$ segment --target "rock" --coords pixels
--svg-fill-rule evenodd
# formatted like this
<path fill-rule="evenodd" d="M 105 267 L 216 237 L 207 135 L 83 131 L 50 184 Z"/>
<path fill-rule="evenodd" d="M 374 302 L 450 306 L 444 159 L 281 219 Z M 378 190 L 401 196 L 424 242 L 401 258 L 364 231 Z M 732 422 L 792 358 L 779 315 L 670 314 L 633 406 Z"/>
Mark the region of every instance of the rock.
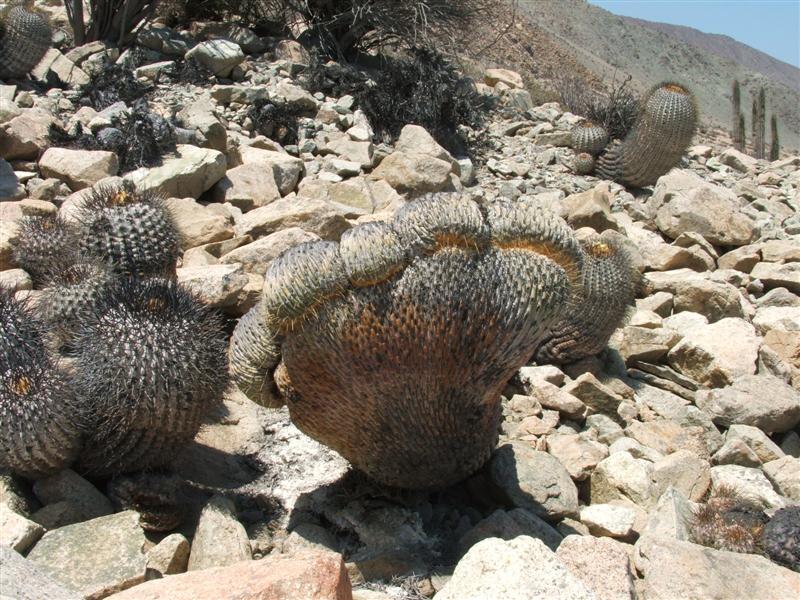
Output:
<path fill-rule="evenodd" d="M 326 145 L 328 149 L 343 159 L 358 164 L 361 169 L 371 169 L 375 161 L 374 146 L 370 141 L 358 141 L 354 140 L 349 137 L 342 137 Z"/>
<path fill-rule="evenodd" d="M 249 280 L 242 267 L 235 264 L 223 264 L 199 267 L 177 268 L 177 280 L 181 284 L 205 304 L 212 307 L 224 307 L 236 304 L 239 294 L 247 284 Z"/>
<path fill-rule="evenodd" d="M 15 551 L 0 543 L 0 595 L 3 599 L 16 600 L 80 600 L 81 595 L 70 590 L 58 583 L 43 570 L 31 561 L 24 558 Z"/>
<path fill-rule="evenodd" d="M 451 579 L 436 595 L 437 600 L 482 600 L 493 599 L 514 600 L 528 600 L 532 598 L 565 599 L 591 599 L 595 597 L 579 579 L 575 577 L 553 551 L 542 542 L 526 536 L 521 536 L 507 542 L 496 538 L 486 539 L 472 547 L 456 566 Z"/>
<path fill-rule="evenodd" d="M 220 77 L 228 77 L 235 66 L 239 65 L 246 58 L 240 46 L 232 41 L 224 39 L 216 39 L 199 43 L 185 54 L 186 59 L 194 59 L 200 64 L 207 68 L 216 75 Z"/>
<path fill-rule="evenodd" d="M 719 389 L 697 391 L 696 405 L 711 416 L 715 424 L 724 427 L 729 427 L 734 424 L 741 424 L 754 426 L 767 433 L 788 431 L 796 427 L 800 421 L 800 393 L 779 379 L 768 375 L 754 375 L 737 378 L 731 386 Z"/>
<path fill-rule="evenodd" d="M 626 429 L 626 434 L 632 438 L 664 455 L 670 454 L 680 449 L 689 449 L 699 457 L 708 458 L 708 452 L 703 429 L 699 427 L 684 426 L 677 422 L 669 419 L 658 419 L 645 422 L 633 421 Z"/>
<path fill-rule="evenodd" d="M 281 97 L 289 107 L 301 111 L 305 111 L 313 113 L 317 108 L 318 103 L 310 93 L 304 89 L 285 80 L 278 83 L 276 90 L 277 96 Z"/>
<path fill-rule="evenodd" d="M 762 431 L 758 428 L 746 425 L 736 424 L 730 426 L 726 436 L 726 441 L 736 440 L 740 440 L 753 450 L 760 462 L 765 463 L 776 460 L 784 456 L 784 452 Z"/>
<path fill-rule="evenodd" d="M 609 455 L 608 449 L 605 445 L 595 441 L 589 440 L 578 434 L 554 434 L 547 437 L 547 451 L 557 458 L 562 465 L 566 468 L 573 480 L 580 481 L 587 479 L 591 474 L 597 464 Z"/>
<path fill-rule="evenodd" d="M 272 170 L 274 180 L 277 185 L 281 195 L 285 196 L 295 189 L 304 171 L 304 164 L 302 160 L 284 153 L 250 146 L 246 146 L 239 149 L 240 158 L 243 165 L 256 165 L 263 169 L 268 168 Z"/>
<path fill-rule="evenodd" d="M 43 175 L 47 177 L 53 177 L 65 182 L 74 191 L 90 187 L 106 177 L 115 176 L 119 168 L 119 163 L 115 153 L 106 151 L 74 150 L 53 147 L 45 151 L 39 161 L 39 167 Z"/>
<path fill-rule="evenodd" d="M 430 156 L 426 154 L 403 152 L 396 151 L 384 159 L 377 168 L 373 170 L 371 177 L 377 179 L 385 179 L 394 189 L 402 193 L 406 192 L 417 194 L 446 190 L 452 183 L 450 175 L 453 169 L 450 163 Z"/>
<path fill-rule="evenodd" d="M 800 368 L 800 331 L 785 331 L 773 329 L 766 332 L 763 339 L 764 345 L 770 348 L 783 360 L 788 364 L 796 368 Z"/>
<path fill-rule="evenodd" d="M 590 478 L 591 503 L 605 503 L 615 500 L 626 498 L 643 507 L 649 506 L 654 500 L 654 487 L 652 482 L 653 466 L 649 461 L 634 458 L 626 452 L 613 453 L 598 464 Z"/>
<path fill-rule="evenodd" d="M 166 201 L 181 237 L 181 245 L 183 249 L 191 248 L 214 242 L 228 239 L 234 236 L 233 218 L 218 211 L 211 206 L 203 206 L 191 198 L 170 198 Z"/>
<path fill-rule="evenodd" d="M 567 219 L 568 223 L 575 229 L 583 227 L 590 227 L 599 233 L 608 229 L 619 230 L 618 225 L 611 214 L 611 203 L 613 198 L 610 192 L 608 182 L 598 184 L 592 190 L 569 196 L 563 200 L 563 205 L 567 207 L 568 214 Z"/>
<path fill-rule="evenodd" d="M 323 527 L 312 523 L 299 523 L 291 532 L 283 542 L 281 546 L 281 552 L 284 554 L 296 554 L 309 551 L 323 552 L 328 551 L 335 551 L 338 546 L 337 538 Z"/>
<path fill-rule="evenodd" d="M 562 540 L 562 536 L 550 525 L 529 511 L 519 508 L 508 511 L 497 510 L 487 517 L 480 521 L 460 538 L 458 542 L 459 556 L 464 554 L 473 546 L 486 538 L 499 538 L 505 540 L 510 540 L 522 535 L 538 539 L 545 543 L 554 552 Z"/>
<path fill-rule="evenodd" d="M 654 509 L 650 511 L 646 525 L 641 535 L 657 536 L 686 541 L 690 541 L 690 524 L 694 517 L 694 503 L 690 502 L 679 490 L 669 486 L 661 495 Z"/>
<path fill-rule="evenodd" d="M 147 580 L 160 578 L 169 575 L 173 575 L 185 572 L 187 568 L 190 552 L 190 544 L 186 537 L 177 533 L 169 535 L 148 551 L 146 563 L 146 576 Z"/>
<path fill-rule="evenodd" d="M 526 509 L 547 520 L 557 520 L 564 517 L 577 514 L 578 506 L 577 489 L 563 465 L 554 457 L 544 452 L 535 450 L 525 442 L 511 442 L 499 446 L 495 451 L 489 463 L 489 475 L 492 482 L 509 500 L 514 506 Z"/>
<path fill-rule="evenodd" d="M 417 125 L 410 124 L 404 126 L 401 131 L 398 139 L 395 144 L 395 151 L 421 154 L 425 154 L 443 161 L 453 164 L 457 164 L 451 154 L 439 144 L 425 128 Z"/>
<path fill-rule="evenodd" d="M 565 380 L 565 375 L 561 369 L 554 365 L 542 365 L 538 366 L 528 366 L 520 368 L 517 375 L 527 394 L 531 395 L 535 395 L 535 388 L 539 386 L 542 382 L 555 386 L 562 386 Z"/>
<path fill-rule="evenodd" d="M 20 182 L 11 165 L 5 160 L 0 157 L 0 201 L 17 200 L 26 196 L 25 187 Z"/>
<path fill-rule="evenodd" d="M 704 497 L 711 483 L 710 474 L 710 466 L 707 460 L 703 460 L 694 453 L 688 450 L 677 450 L 656 462 L 653 466 L 653 474 L 654 492 L 659 498 L 669 488 L 675 489 L 690 500 L 697 502 Z"/>
<path fill-rule="evenodd" d="M 716 491 L 721 487 L 733 488 L 742 496 L 769 508 L 781 508 L 785 506 L 785 500 L 778 495 L 761 469 L 731 465 L 719 465 L 711 468 L 712 491 Z"/>
<path fill-rule="evenodd" d="M 720 154 L 718 158 L 721 163 L 743 173 L 753 172 L 758 164 L 758 160 L 733 148 L 728 148 Z"/>
<path fill-rule="evenodd" d="M 790 456 L 782 456 L 784 457 L 767 462 L 763 466 L 763 471 L 778 493 L 794 500 L 800 501 L 800 459 Z"/>
<path fill-rule="evenodd" d="M 282 39 L 276 45 L 274 51 L 277 59 L 287 61 L 291 63 L 308 66 L 311 60 L 310 55 L 306 49 L 297 41 L 288 39 Z"/>
<path fill-rule="evenodd" d="M 331 202 L 317 199 L 298 197 L 292 195 L 276 201 L 266 206 L 252 210 L 244 215 L 236 225 L 237 235 L 249 235 L 254 238 L 262 237 L 284 229 L 298 227 L 308 232 L 327 240 L 337 240 L 345 230 L 349 229 L 350 225 L 344 216 L 342 208 Z"/>
<path fill-rule="evenodd" d="M 757 454 L 741 439 L 731 439 L 726 441 L 723 445 L 712 457 L 713 464 L 721 465 L 722 464 L 733 464 L 741 466 L 754 467 L 759 467 L 762 463 Z"/>
<path fill-rule="evenodd" d="M 637 543 L 633 558 L 634 565 L 642 577 L 640 592 L 644 598 L 671 600 L 678 598 L 714 598 L 720 600 L 739 600 L 745 589 L 747 597 L 758 598 L 791 598 L 800 595 L 800 575 L 776 564 L 761 556 L 717 550 L 691 543 L 662 537 L 646 536 Z"/>
<path fill-rule="evenodd" d="M 223 255 L 219 262 L 223 264 L 241 264 L 245 272 L 263 275 L 271 262 L 286 250 L 301 243 L 319 240 L 319 236 L 309 233 L 298 227 L 292 227 L 275 232 L 249 244 L 244 245 Z"/>
<path fill-rule="evenodd" d="M 628 507 L 609 504 L 594 504 L 580 508 L 580 521 L 587 525 L 592 534 L 598 536 L 606 536 L 614 538 L 627 538 L 632 532 L 634 523 L 637 515 L 636 511 Z"/>
<path fill-rule="evenodd" d="M 627 546 L 619 542 L 606 537 L 599 538 L 576 535 L 571 535 L 566 537 L 555 553 L 564 563 L 573 575 L 579 579 L 588 589 L 594 593 L 597 600 L 631 600 L 636 597 Z"/>
<path fill-rule="evenodd" d="M 44 507 L 34 515 L 35 520 L 47 529 L 52 529 L 112 514 L 114 511 L 111 503 L 106 496 L 87 480 L 71 470 L 65 469 L 53 475 L 37 480 L 33 487 L 33 491 Z M 48 507 L 63 502 L 69 503 L 69 510 L 65 512 L 61 510 L 48 511 Z"/>
<path fill-rule="evenodd" d="M 723 254 L 718 260 L 718 267 L 721 269 L 733 269 L 741 271 L 749 274 L 753 267 L 760 262 L 761 256 L 755 246 L 742 246 Z"/>
<path fill-rule="evenodd" d="M 668 355 L 669 364 L 678 371 L 701 383 L 718 387 L 729 383 L 738 377 L 754 374 L 756 370 L 756 364 L 760 342 L 754 327 L 743 319 L 731 318 L 724 318 L 715 323 L 693 328 L 685 333 L 683 339 L 671 349 Z M 731 344 L 729 340 L 736 340 L 736 344 Z"/>
<path fill-rule="evenodd" d="M 352 600 L 352 594 L 350 581 L 341 556 L 333 552 L 319 553 L 310 552 L 291 556 L 272 554 L 258 561 L 241 562 L 229 566 L 190 572 L 148 582 L 114 596 L 112 600 L 245 600 Z"/>
<path fill-rule="evenodd" d="M 234 168 L 227 171 L 225 176 L 215 185 L 212 191 L 212 198 L 217 202 L 228 202 L 245 212 L 255 208 L 262 207 L 282 197 L 276 182 L 273 171 L 257 164 L 246 164 Z"/>
<path fill-rule="evenodd" d="M 225 155 L 218 151 L 185 144 L 178 144 L 175 155 L 166 157 L 161 165 L 153 168 L 142 167 L 125 175 L 124 179 L 131 181 L 141 189 L 152 189 L 165 196 L 183 198 L 190 197 L 196 199 L 225 176 L 227 165 Z"/>
<path fill-rule="evenodd" d="M 193 541 L 187 569 L 191 571 L 231 565 L 238 562 L 252 559 L 250 544 L 245 529 L 235 516 L 235 507 L 232 501 L 220 495 L 215 495 L 208 502 L 202 510 Z"/>
<path fill-rule="evenodd" d="M 729 283 L 700 279 L 702 280 L 679 282 L 674 289 L 674 309 L 676 313 L 687 311 L 704 315 L 712 323 L 728 317 L 745 317 L 741 304 L 742 300 L 738 289 Z"/>
<path fill-rule="evenodd" d="M 27 551 L 43 535 L 45 530 L 38 524 L 13 511 L 5 502 L 0 502 L 0 546 L 10 548 L 18 552 L 23 553 Z"/>
<path fill-rule="evenodd" d="M 684 231 L 691 231 L 700 234 L 711 244 L 723 246 L 740 246 L 748 244 L 757 236 L 755 222 L 740 210 L 738 199 L 733 192 L 720 186 L 710 184 L 691 171 L 675 169 L 659 179 L 655 187 L 651 202 L 655 212 L 655 222 L 659 230 L 672 239 L 678 238 Z"/>
<path fill-rule="evenodd" d="M 624 328 L 622 341 L 619 347 L 619 352 L 627 365 L 640 361 L 655 362 L 666 356 L 670 349 L 677 344 L 680 339 L 680 335 L 672 329 L 660 327 L 650 328 L 629 325 Z"/>
<path fill-rule="evenodd" d="M 589 414 L 603 414 L 617 419 L 617 410 L 623 398 L 598 380 L 592 373 L 584 373 L 563 387 L 562 391 L 576 397 L 584 403 L 589 409 Z"/>
<path fill-rule="evenodd" d="M 503 83 L 510 88 L 524 88 L 524 83 L 521 75 L 514 71 L 506 69 L 496 68 L 486 69 L 484 80 L 488 86 L 493 87 L 499 83 Z"/>
<path fill-rule="evenodd" d="M 363 177 L 356 177 L 336 183 L 305 179 L 298 188 L 298 196 L 315 199 L 331 201 L 342 206 L 351 213 L 350 218 L 386 211 L 393 211 L 406 204 L 403 198 L 386 182 L 382 180 L 373 180 Z"/>
<path fill-rule="evenodd" d="M 22 269 L 10 269 L 6 270 L 0 271 L 0 289 L 8 291 L 12 293 L 23 290 L 31 290 L 33 285 L 30 275 Z"/>
<path fill-rule="evenodd" d="M 208 96 L 202 97 L 188 104 L 179 111 L 176 116 L 177 123 L 189 129 L 199 130 L 205 140 L 203 147 L 210 148 L 225 153 L 227 148 L 227 132 L 224 126 L 214 114 L 214 106 Z"/>
<path fill-rule="evenodd" d="M 35 159 L 50 146 L 49 129 L 50 125 L 55 123 L 54 117 L 48 112 L 38 108 L 26 109 L 23 113 L 0 125 L 0 156 L 9 161 L 17 159 Z"/>
<path fill-rule="evenodd" d="M 751 276 L 762 281 L 767 289 L 772 289 L 780 287 L 785 288 L 794 293 L 800 295 L 800 263 L 796 262 L 792 262 L 784 264 L 779 264 L 767 262 L 760 262 L 754 266 L 751 272 Z"/>
<path fill-rule="evenodd" d="M 598 414 L 596 415 L 589 415 L 586 419 L 586 426 L 591 428 L 597 432 L 598 440 L 605 444 L 611 444 L 625 435 L 621 426 L 605 415 Z"/>
<path fill-rule="evenodd" d="M 125 511 L 48 531 L 30 552 L 28 558 L 54 579 L 66 587 L 90 598 L 101 598 L 135 585 L 144 581 L 146 559 L 143 549 L 146 544 L 146 539 L 139 525 L 139 514 L 134 511 Z"/>
<path fill-rule="evenodd" d="M 796 306 L 766 306 L 757 308 L 753 323 L 756 328 L 765 335 L 770 331 L 774 330 L 783 331 L 800 331 L 800 307 Z"/>

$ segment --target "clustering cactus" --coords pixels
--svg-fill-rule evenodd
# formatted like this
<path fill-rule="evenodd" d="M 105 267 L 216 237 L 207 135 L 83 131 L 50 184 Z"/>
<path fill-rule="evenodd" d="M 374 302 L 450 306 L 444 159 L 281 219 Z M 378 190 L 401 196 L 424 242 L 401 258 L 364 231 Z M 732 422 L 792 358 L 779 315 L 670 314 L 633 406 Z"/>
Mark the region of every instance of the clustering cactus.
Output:
<path fill-rule="evenodd" d="M 641 112 L 632 130 L 624 140 L 611 142 L 598 157 L 595 170 L 599 177 L 613 180 L 630 187 L 641 187 L 653 184 L 677 164 L 691 141 L 697 124 L 698 116 L 696 101 L 688 89 L 676 83 L 663 83 L 654 87 L 644 98 Z"/>
<path fill-rule="evenodd" d="M 722 550 L 744 553 L 755 553 L 760 551 L 760 540 L 768 518 L 764 513 L 762 507 L 741 495 L 733 488 L 721 486 L 706 502 L 695 509 L 690 525 L 690 532 L 694 542 L 706 546 Z"/>
<path fill-rule="evenodd" d="M 778 510 L 764 528 L 761 539 L 761 543 L 766 554 L 772 560 L 800 573 L 800 506 L 792 506 Z"/>
<path fill-rule="evenodd" d="M 574 172 L 579 175 L 591 174 L 594 170 L 595 166 L 595 158 L 587 152 L 584 152 L 577 154 L 574 160 Z"/>
<path fill-rule="evenodd" d="M 225 338 L 221 319 L 171 280 L 152 278 L 147 280 L 123 281 L 91 307 L 91 313 L 82 315 L 80 326 L 75 335 L 75 382 L 85 410 L 83 419 L 87 424 L 87 437 L 78 462 L 78 470 L 95 475 L 110 475 L 167 465 L 176 451 L 190 441 L 198 431 L 201 420 L 211 403 L 219 398 L 226 385 Z"/>
<path fill-rule="evenodd" d="M 573 128 L 571 132 L 572 146 L 576 154 L 587 153 L 592 156 L 596 156 L 605 148 L 609 141 L 609 137 L 605 128 L 590 121 L 584 121 Z"/>
<path fill-rule="evenodd" d="M 82 205 L 78 217 L 82 224 L 82 250 L 87 255 L 105 260 L 113 270 L 119 274 L 143 276 L 173 274 L 180 251 L 179 235 L 169 210 L 166 206 L 162 197 L 151 191 L 139 192 L 131 186 L 118 188 L 114 187 L 102 187 L 91 193 Z"/>
<path fill-rule="evenodd" d="M 632 265 L 629 254 L 618 241 L 603 234 L 586 240 L 582 244 L 585 254 L 580 285 L 576 291 L 563 318 L 549 330 L 535 354 L 535 362 L 563 364 L 596 354 L 604 348 L 616 328 L 620 326 L 633 304 L 640 275 Z"/>
<path fill-rule="evenodd" d="M 18 241 L 14 249 L 15 262 L 32 276 L 33 282 L 40 283 L 46 279 L 49 273 L 60 271 L 74 262 L 77 256 L 76 250 L 78 237 L 76 229 L 69 223 L 56 214 L 40 216 L 25 216 L 20 221 Z"/>
<path fill-rule="evenodd" d="M 340 243 L 314 242 L 293 248 L 274 261 L 266 273 L 263 302 L 235 329 L 231 349 L 231 371 L 236 381 L 258 402 L 273 383 L 258 384 L 258 377 L 272 377 L 296 425 L 307 434 L 334 449 L 371 477 L 388 485 L 411 488 L 442 487 L 464 478 L 484 464 L 497 440 L 501 390 L 559 318 L 579 283 L 585 253 L 564 221 L 526 202 L 494 202 L 483 207 L 459 195 L 441 194 L 411 202 L 390 222 L 359 225 L 343 236 Z"/>
<path fill-rule="evenodd" d="M 76 398 L 65 374 L 57 368 L 46 349 L 40 328 L 26 307 L 7 293 L 0 291 L 0 468 L 7 468 L 28 478 L 45 476 L 69 465 L 79 451 L 81 436 L 75 416 Z"/>
<path fill-rule="evenodd" d="M 51 46 L 52 31 L 45 19 L 39 15 L 26 10 L 22 1 L 16 0 L 4 11 L 0 12 L 0 79 L 22 78 L 39 63 Z"/>

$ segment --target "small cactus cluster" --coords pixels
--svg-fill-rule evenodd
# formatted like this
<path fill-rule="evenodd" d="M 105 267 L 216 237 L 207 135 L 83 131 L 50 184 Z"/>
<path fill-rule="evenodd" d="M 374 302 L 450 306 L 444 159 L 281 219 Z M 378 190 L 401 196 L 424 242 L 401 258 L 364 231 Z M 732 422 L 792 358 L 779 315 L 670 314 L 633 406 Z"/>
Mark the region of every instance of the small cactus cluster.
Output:
<path fill-rule="evenodd" d="M 237 324 L 229 347 L 230 369 L 235 383 L 253 400 L 266 405 L 287 404 L 294 424 L 305 433 L 332 448 L 378 482 L 402 488 L 437 488 L 459 481 L 477 470 L 489 456 L 497 440 L 501 392 L 510 378 L 565 316 L 571 299 L 580 296 L 588 254 L 563 220 L 531 203 L 499 201 L 483 204 L 458 194 L 435 194 L 410 202 L 389 222 L 364 223 L 346 232 L 339 242 L 312 242 L 291 248 L 274 261 L 267 270 L 262 300 Z M 620 270 L 620 278 L 630 273 L 630 267 Z"/>
<path fill-rule="evenodd" d="M 589 123 L 576 126 L 572 131 L 573 145 L 578 156 L 575 162 L 575 173 L 588 174 L 591 168 L 598 177 L 616 181 L 628 187 L 641 187 L 654 184 L 658 178 L 677 165 L 689 144 L 697 126 L 698 112 L 695 99 L 687 88 L 676 83 L 666 82 L 656 86 L 644 97 L 639 116 L 630 133 L 622 140 L 614 140 L 608 143 L 608 137 L 603 128 Z M 596 157 L 592 163 L 583 153 Z M 601 140 L 606 141 L 598 151 Z"/>
<path fill-rule="evenodd" d="M 738 493 L 733 487 L 721 486 L 705 502 L 695 509 L 690 525 L 692 539 L 695 543 L 717 549 L 743 553 L 759 553 L 761 536 L 769 518 L 763 513 L 763 507 Z"/>
<path fill-rule="evenodd" d="M 44 423 L 24 424 L 29 412 L 44 422 L 50 417 L 64 429 L 76 424 L 80 432 L 78 443 L 61 451 L 65 458 L 50 469 L 38 468 L 34 457 L 7 465 L 15 472 L 28 476 L 44 474 L 71 464 L 82 473 L 94 476 L 109 476 L 167 465 L 178 451 L 193 438 L 209 405 L 220 397 L 227 383 L 226 345 L 223 320 L 177 284 L 174 278 L 180 247 L 178 234 L 167 207 L 158 196 L 129 187 L 101 189 L 92 193 L 78 211 L 78 222 L 66 222 L 54 217 L 23 219 L 16 255 L 22 267 L 33 269 L 42 285 L 33 311 L 18 312 L 29 331 L 36 331 L 38 354 L 25 362 L 16 350 L 19 326 L 3 327 L 0 358 L 12 365 L 3 369 L 3 383 L 10 395 L 0 398 L 3 424 L 15 432 L 21 446 L 33 446 L 43 438 L 59 444 Z M 17 375 L 18 365 L 41 365 L 37 373 Z M 69 392 L 56 390 L 56 374 L 61 374 Z M 68 372 L 55 369 L 58 362 L 69 363 Z M 19 390 L 26 391 L 25 410 L 14 408 L 23 405 Z M 50 407 L 58 395 L 56 405 L 61 412 Z"/>
<path fill-rule="evenodd" d="M 52 31 L 48 23 L 42 16 L 25 9 L 25 2 L 17 0 L 10 3 L 7 9 L 0 13 L 0 79 L 14 79 L 23 77 L 37 65 L 51 46 Z"/>

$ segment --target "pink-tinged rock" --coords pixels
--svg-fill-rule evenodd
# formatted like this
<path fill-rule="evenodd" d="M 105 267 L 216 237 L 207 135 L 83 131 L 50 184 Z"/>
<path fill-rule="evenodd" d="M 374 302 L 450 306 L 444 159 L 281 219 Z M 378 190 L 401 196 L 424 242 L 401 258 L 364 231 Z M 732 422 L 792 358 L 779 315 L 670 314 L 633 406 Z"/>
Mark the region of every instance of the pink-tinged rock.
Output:
<path fill-rule="evenodd" d="M 310 552 L 291 556 L 277 555 L 254 561 L 246 561 L 225 567 L 195 571 L 148 582 L 112 596 L 113 600 L 352 600 L 352 587 L 341 556 L 332 552 Z"/>

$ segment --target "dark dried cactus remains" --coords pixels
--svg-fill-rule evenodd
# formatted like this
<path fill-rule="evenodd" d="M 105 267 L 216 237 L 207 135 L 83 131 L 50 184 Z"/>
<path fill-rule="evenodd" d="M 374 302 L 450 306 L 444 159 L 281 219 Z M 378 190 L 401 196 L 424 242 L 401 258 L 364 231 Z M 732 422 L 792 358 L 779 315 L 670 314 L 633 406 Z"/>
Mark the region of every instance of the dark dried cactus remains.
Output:
<path fill-rule="evenodd" d="M 763 507 L 743 496 L 732 488 L 721 485 L 706 502 L 695 509 L 690 525 L 691 538 L 695 543 L 717 549 L 743 553 L 760 553 L 760 541 L 764 527 L 769 520 L 763 511 Z"/>
<path fill-rule="evenodd" d="M 496 444 L 501 390 L 553 326 L 580 285 L 584 254 L 574 235 L 561 219 L 525 202 L 497 202 L 482 206 L 459 195 L 433 195 L 408 204 L 391 222 L 362 224 L 343 235 L 340 243 L 314 242 L 293 248 L 274 261 L 267 272 L 262 302 L 236 327 L 231 346 L 231 368 L 234 378 L 254 400 L 264 402 L 274 384 L 278 388 L 295 424 L 307 434 L 334 449 L 379 482 L 400 487 L 425 488 L 445 486 L 468 476 L 483 464 Z"/>
<path fill-rule="evenodd" d="M 4 11 L 0 11 L 0 79 L 22 78 L 37 65 L 51 46 L 52 31 L 46 20 L 41 16 L 28 10 L 23 6 L 24 2 L 16 1 L 10 3 L 11 7 Z"/>
<path fill-rule="evenodd" d="M 44 476 L 68 466 L 78 453 L 81 435 L 75 416 L 76 399 L 65 375 L 58 369 L 49 355 L 43 342 L 41 329 L 26 307 L 7 293 L 0 291 L 0 468 L 7 468 L 20 475 L 33 478 Z"/>
<path fill-rule="evenodd" d="M 800 506 L 792 506 L 778 510 L 764 528 L 762 533 L 761 542 L 765 553 L 771 560 L 795 571 L 800 572 Z"/>
<path fill-rule="evenodd" d="M 50 273 L 59 271 L 74 263 L 77 257 L 78 234 L 76 228 L 56 214 L 41 216 L 25 216 L 19 222 L 18 240 L 14 248 L 14 257 L 17 264 L 29 273 L 36 284 L 45 281 Z"/>
<path fill-rule="evenodd" d="M 227 383 L 225 354 L 226 344 L 221 318 L 169 279 L 152 278 L 144 281 L 128 280 L 120 282 L 113 291 L 92 306 L 92 313 L 83 316 L 75 337 L 76 356 L 75 371 L 76 386 L 87 412 L 83 417 L 88 426 L 87 438 L 78 463 L 78 470 L 96 475 L 110 475 L 169 465 L 177 451 L 194 437 L 209 406 L 220 398 Z"/>
<path fill-rule="evenodd" d="M 145 472 L 117 477 L 109 481 L 107 488 L 108 495 L 117 510 L 135 510 L 140 514 L 139 523 L 143 530 L 158 532 L 172 531 L 182 523 L 185 511 L 184 500 L 182 493 L 182 480 L 173 474 Z"/>

